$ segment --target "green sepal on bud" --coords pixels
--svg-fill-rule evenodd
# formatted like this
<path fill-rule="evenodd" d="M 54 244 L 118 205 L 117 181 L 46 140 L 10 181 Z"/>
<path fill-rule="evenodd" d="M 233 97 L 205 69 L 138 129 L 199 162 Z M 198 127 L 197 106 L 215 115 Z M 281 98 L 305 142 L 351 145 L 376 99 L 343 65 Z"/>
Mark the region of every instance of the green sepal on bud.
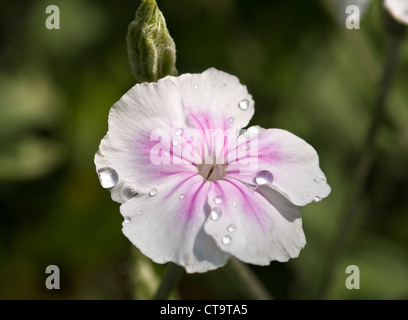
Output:
<path fill-rule="evenodd" d="M 129 60 L 132 72 L 138 83 L 145 82 L 154 82 L 168 75 L 177 75 L 177 70 L 175 65 L 176 59 L 176 53 L 175 44 L 168 31 L 164 17 L 159 9 L 155 0 L 142 0 L 142 4 L 139 7 L 136 12 L 135 20 L 131 22 L 128 28 L 127 43 Z"/>

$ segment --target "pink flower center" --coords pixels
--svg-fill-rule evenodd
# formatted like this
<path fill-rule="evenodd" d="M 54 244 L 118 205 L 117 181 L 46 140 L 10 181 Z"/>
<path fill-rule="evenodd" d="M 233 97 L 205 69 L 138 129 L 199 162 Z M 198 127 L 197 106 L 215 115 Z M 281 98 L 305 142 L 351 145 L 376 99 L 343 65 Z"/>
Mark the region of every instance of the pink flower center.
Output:
<path fill-rule="evenodd" d="M 226 165 L 224 164 L 200 164 L 202 165 L 198 165 L 198 172 L 205 180 L 213 182 L 218 180 L 222 180 L 224 178 L 225 174 L 225 169 Z"/>

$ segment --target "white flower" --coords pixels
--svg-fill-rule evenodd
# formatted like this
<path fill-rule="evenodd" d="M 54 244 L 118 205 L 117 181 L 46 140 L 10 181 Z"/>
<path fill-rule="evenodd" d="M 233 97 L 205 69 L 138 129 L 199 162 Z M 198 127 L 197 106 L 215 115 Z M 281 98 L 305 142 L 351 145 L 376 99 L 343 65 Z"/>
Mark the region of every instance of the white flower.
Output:
<path fill-rule="evenodd" d="M 109 115 L 109 129 L 95 157 L 95 163 L 102 186 L 110 189 L 113 199 L 121 203 L 120 211 L 124 217 L 123 232 L 137 248 L 157 263 L 173 262 L 185 267 L 188 272 L 203 272 L 223 266 L 231 255 L 251 264 L 266 265 L 273 260 L 284 261 L 297 256 L 306 243 L 299 208 L 313 201 L 319 201 L 330 193 L 330 189 L 320 168 L 316 151 L 302 139 L 284 130 L 253 127 L 242 133 L 241 128 L 247 126 L 254 112 L 254 100 L 236 77 L 212 68 L 200 74 L 184 74 L 178 77 L 167 76 L 156 83 L 145 83 L 134 85 L 112 108 Z"/>
<path fill-rule="evenodd" d="M 364 17 L 370 6 L 373 0 L 330 0 L 328 3 L 334 7 L 338 17 L 338 19 L 342 24 L 347 18 L 349 13 L 346 9 L 351 6 L 355 6 L 359 8 L 360 18 Z M 395 20 L 403 24 L 408 25 L 408 0 L 384 0 L 383 3 L 384 7 Z"/>
<path fill-rule="evenodd" d="M 395 20 L 403 24 L 408 25 L 408 1 L 406 0 L 384 0 L 384 5 L 386 9 Z"/>

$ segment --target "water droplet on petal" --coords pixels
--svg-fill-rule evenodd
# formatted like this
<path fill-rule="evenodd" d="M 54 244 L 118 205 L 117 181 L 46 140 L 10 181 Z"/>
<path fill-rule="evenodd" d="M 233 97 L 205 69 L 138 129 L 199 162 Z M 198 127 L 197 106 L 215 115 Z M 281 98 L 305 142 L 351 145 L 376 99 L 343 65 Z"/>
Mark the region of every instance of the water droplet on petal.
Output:
<path fill-rule="evenodd" d="M 233 224 L 231 224 L 227 227 L 227 231 L 231 233 L 233 233 L 236 229 L 236 225 L 232 223 Z"/>
<path fill-rule="evenodd" d="M 314 202 L 318 202 L 322 200 L 322 198 L 318 196 L 315 196 L 313 199 Z"/>
<path fill-rule="evenodd" d="M 184 199 L 186 195 L 187 194 L 183 193 L 181 194 L 180 194 L 179 198 L 182 199 Z"/>
<path fill-rule="evenodd" d="M 320 178 L 316 178 L 312 179 L 315 181 L 313 182 L 319 183 L 327 181 L 328 180 L 324 177 L 318 177 Z"/>
<path fill-rule="evenodd" d="M 140 211 L 138 211 L 137 214 L 140 215 L 143 213 Z"/>
<path fill-rule="evenodd" d="M 261 133 L 261 131 L 257 126 L 253 126 L 253 127 L 248 128 L 245 133 L 248 140 L 252 139 L 257 136 Z"/>
<path fill-rule="evenodd" d="M 210 219 L 214 221 L 218 221 L 221 218 L 222 214 L 222 209 L 219 207 L 216 207 L 212 208 L 212 209 L 210 213 Z"/>
<path fill-rule="evenodd" d="M 229 117 L 228 120 L 228 122 L 233 123 L 235 119 L 234 117 Z"/>
<path fill-rule="evenodd" d="M 221 196 L 217 196 L 214 198 L 214 202 L 217 206 L 218 205 L 222 204 L 223 200 Z"/>
<path fill-rule="evenodd" d="M 179 144 L 179 140 L 176 139 L 172 141 L 172 145 L 174 146 L 178 146 Z"/>
<path fill-rule="evenodd" d="M 151 197 L 155 196 L 157 194 L 157 190 L 158 189 L 154 188 L 150 190 L 149 195 Z"/>
<path fill-rule="evenodd" d="M 232 204 L 232 206 L 236 207 L 237 206 L 237 202 L 235 201 L 233 201 Z"/>
<path fill-rule="evenodd" d="M 228 84 L 223 83 L 222 86 L 223 89 L 225 89 L 227 85 Z"/>
<path fill-rule="evenodd" d="M 112 168 L 108 167 L 106 167 L 99 170 L 98 171 L 98 176 L 100 183 L 103 188 L 111 188 L 115 186 L 118 183 L 119 179 L 117 172 Z"/>
<path fill-rule="evenodd" d="M 197 85 L 196 83 L 194 86 L 195 89 L 198 89 L 199 87 L 198 83 Z"/>
<path fill-rule="evenodd" d="M 224 245 L 228 245 L 230 244 L 232 239 L 231 238 L 229 235 L 227 235 L 223 237 L 222 240 L 221 240 Z"/>
<path fill-rule="evenodd" d="M 249 106 L 250 103 L 249 102 L 247 99 L 243 99 L 238 105 L 241 110 L 247 110 Z"/>
<path fill-rule="evenodd" d="M 131 222 L 131 218 L 129 216 L 125 216 L 124 219 L 124 223 L 128 224 L 129 223 Z"/>
<path fill-rule="evenodd" d="M 181 136 L 184 132 L 185 131 L 181 128 L 179 128 L 175 130 L 174 133 L 175 136 Z"/>
<path fill-rule="evenodd" d="M 274 178 L 271 172 L 270 172 L 266 170 L 262 170 L 257 174 L 255 178 L 255 182 L 259 185 L 273 184 L 272 183 L 274 179 Z"/>
<path fill-rule="evenodd" d="M 137 193 L 133 188 L 129 187 L 124 187 L 123 189 L 122 187 L 121 194 L 122 198 L 128 200 L 134 197 Z"/>

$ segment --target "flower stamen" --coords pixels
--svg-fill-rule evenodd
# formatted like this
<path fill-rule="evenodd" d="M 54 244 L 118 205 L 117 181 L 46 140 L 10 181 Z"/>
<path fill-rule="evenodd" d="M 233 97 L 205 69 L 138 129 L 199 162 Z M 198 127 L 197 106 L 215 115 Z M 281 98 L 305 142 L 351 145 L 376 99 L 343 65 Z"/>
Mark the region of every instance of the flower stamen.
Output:
<path fill-rule="evenodd" d="M 202 165 L 198 165 L 198 172 L 205 180 L 209 181 L 214 182 L 218 180 L 222 180 L 224 178 L 225 174 L 225 169 L 226 165 L 224 164 L 200 164 Z"/>

